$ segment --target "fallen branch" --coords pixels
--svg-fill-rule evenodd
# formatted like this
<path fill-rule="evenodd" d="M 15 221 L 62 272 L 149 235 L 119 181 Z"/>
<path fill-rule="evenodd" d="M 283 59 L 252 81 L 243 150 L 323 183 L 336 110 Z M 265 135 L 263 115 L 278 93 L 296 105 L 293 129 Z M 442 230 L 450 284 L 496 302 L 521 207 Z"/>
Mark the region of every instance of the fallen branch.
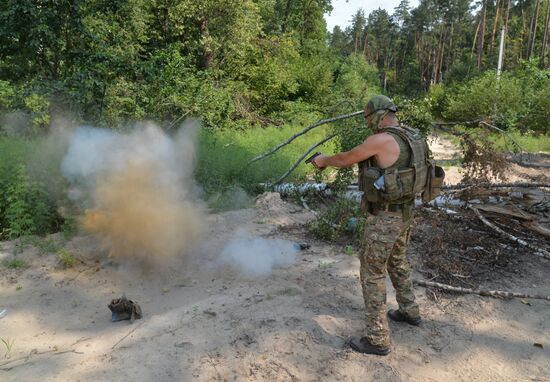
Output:
<path fill-rule="evenodd" d="M 362 110 L 351 113 L 331 118 L 318 121 L 295 134 L 285 141 L 281 143 L 272 149 L 250 160 L 247 164 L 250 164 L 262 159 L 274 153 L 284 146 L 288 144 L 298 137 L 306 133 L 314 128 L 319 126 L 325 124 L 349 118 L 359 115 L 365 112 Z"/>
<path fill-rule="evenodd" d="M 550 183 L 527 183 L 520 182 L 516 183 L 502 183 L 498 184 L 494 183 L 479 183 L 474 185 L 470 184 L 463 184 L 461 183 L 453 185 L 443 185 L 441 190 L 450 190 L 466 188 L 527 188 L 550 188 Z"/>
<path fill-rule="evenodd" d="M 432 122 L 432 127 L 452 126 L 459 125 L 469 125 L 478 124 L 483 120 L 479 119 L 475 119 L 477 120 L 467 121 L 445 122 Z"/>
<path fill-rule="evenodd" d="M 331 134 L 319 142 L 311 146 L 293 165 L 290 169 L 277 180 L 273 183 L 275 184 L 279 184 L 280 183 L 290 175 L 302 161 L 317 147 L 323 144 L 337 135 L 335 134 Z"/>
<path fill-rule="evenodd" d="M 443 284 L 436 282 L 413 279 L 413 283 L 420 286 L 427 287 L 434 287 L 442 290 L 466 294 L 474 294 L 482 296 L 498 298 L 518 298 L 541 299 L 545 300 L 550 301 L 550 296 L 537 295 L 533 295 L 529 294 L 495 290 L 482 290 L 459 287 Z"/>
<path fill-rule="evenodd" d="M 504 236 L 517 243 L 533 250 L 535 255 L 548 259 L 550 259 L 550 252 L 547 251 L 541 248 L 539 248 L 521 239 L 506 232 L 489 221 L 480 213 L 478 209 L 472 206 L 468 206 L 478 217 L 485 225 L 491 228 L 499 233 Z"/>
<path fill-rule="evenodd" d="M 507 132 L 495 126 L 484 121 L 480 121 L 479 124 L 490 128 L 503 134 L 511 140 L 516 146 L 520 151 L 524 152 L 525 150 L 520 146 L 518 142 L 513 139 Z"/>

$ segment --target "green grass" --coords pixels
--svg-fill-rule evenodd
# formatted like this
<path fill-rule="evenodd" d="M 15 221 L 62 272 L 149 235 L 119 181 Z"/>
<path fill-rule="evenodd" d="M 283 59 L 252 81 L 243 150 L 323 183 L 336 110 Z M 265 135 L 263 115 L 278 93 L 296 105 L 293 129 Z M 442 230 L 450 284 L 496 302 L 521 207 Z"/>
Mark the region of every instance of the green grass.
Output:
<path fill-rule="evenodd" d="M 495 132 L 491 134 L 490 138 L 495 144 L 499 151 L 515 151 L 515 146 L 513 141 L 520 145 L 522 149 L 529 153 L 545 152 L 550 154 L 550 135 L 540 134 L 542 135 L 525 134 L 516 130 L 510 129 L 504 134 Z M 459 146 L 461 140 L 456 136 L 451 134 L 438 132 L 438 134 L 447 137 L 454 145 Z M 455 130 L 464 132 L 472 129 L 461 126 L 457 126 Z"/>
<path fill-rule="evenodd" d="M 3 260 L 2 263 L 3 266 L 10 269 L 17 269 L 24 268 L 28 267 L 28 265 L 24 260 L 16 259 L 18 258 L 14 258 L 10 260 Z"/>
<path fill-rule="evenodd" d="M 198 164 L 195 172 L 197 179 L 209 196 L 225 192 L 238 186 L 250 193 L 256 192 L 258 183 L 273 182 L 289 169 L 292 164 L 313 144 L 323 139 L 328 133 L 328 128 L 324 126 L 315 129 L 300 137 L 271 156 L 252 164 L 248 164 L 249 160 L 277 145 L 305 127 L 301 125 L 293 126 L 258 128 L 244 130 L 204 131 L 200 133 L 198 152 Z M 287 181 L 303 179 L 307 174 L 313 173 L 312 166 L 301 163 Z M 330 141 L 318 149 L 330 153 L 334 151 L 334 145 Z"/>
<path fill-rule="evenodd" d="M 59 250 L 57 254 L 58 260 L 60 266 L 65 269 L 73 267 L 77 264 L 78 260 L 70 253 L 64 248 Z"/>
<path fill-rule="evenodd" d="M 529 153 L 545 152 L 550 154 L 550 135 L 537 135 L 539 136 L 522 134 L 520 132 L 511 130 L 506 134 L 494 134 L 493 139 L 499 149 L 505 151 L 513 151 L 513 146 L 512 139 L 524 150 Z"/>

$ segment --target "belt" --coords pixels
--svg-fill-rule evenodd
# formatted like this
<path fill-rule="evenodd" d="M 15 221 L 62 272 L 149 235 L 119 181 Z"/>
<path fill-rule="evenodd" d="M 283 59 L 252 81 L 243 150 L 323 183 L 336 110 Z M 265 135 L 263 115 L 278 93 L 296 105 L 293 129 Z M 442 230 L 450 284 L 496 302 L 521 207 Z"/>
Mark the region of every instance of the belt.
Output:
<path fill-rule="evenodd" d="M 376 203 L 371 205 L 369 212 L 375 215 L 383 211 L 392 212 L 398 212 L 402 213 L 404 221 L 410 220 L 412 204 L 410 201 L 405 203 L 398 204 L 382 203 Z"/>

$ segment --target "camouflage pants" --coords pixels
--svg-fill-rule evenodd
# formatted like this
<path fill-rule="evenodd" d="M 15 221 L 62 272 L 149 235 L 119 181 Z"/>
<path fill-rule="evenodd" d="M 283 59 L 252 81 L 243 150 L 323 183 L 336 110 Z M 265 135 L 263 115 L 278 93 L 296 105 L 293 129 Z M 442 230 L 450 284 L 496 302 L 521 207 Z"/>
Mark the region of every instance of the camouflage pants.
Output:
<path fill-rule="evenodd" d="M 410 269 L 406 256 L 406 249 L 410 236 L 410 219 L 404 219 L 402 212 L 389 212 L 383 211 L 375 215 L 368 215 L 366 220 L 365 241 L 365 250 L 360 256 L 360 275 L 366 312 L 366 326 L 367 332 L 366 336 L 373 345 L 390 346 L 389 329 L 386 314 L 386 274 L 389 273 L 393 285 L 396 291 L 396 297 L 400 311 L 412 317 L 419 317 L 419 308 L 415 301 L 410 273 Z"/>

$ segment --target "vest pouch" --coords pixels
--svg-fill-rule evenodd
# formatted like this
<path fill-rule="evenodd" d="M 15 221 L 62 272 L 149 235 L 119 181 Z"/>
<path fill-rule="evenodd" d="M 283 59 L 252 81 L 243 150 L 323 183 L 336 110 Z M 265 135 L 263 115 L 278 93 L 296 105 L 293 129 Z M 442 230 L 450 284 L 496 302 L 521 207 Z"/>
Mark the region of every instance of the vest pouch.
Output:
<path fill-rule="evenodd" d="M 440 166 L 436 166 L 433 162 L 429 164 L 427 180 L 426 188 L 422 195 L 423 202 L 429 202 L 431 201 L 441 194 L 441 187 L 443 184 L 445 176 L 445 171 Z"/>
<path fill-rule="evenodd" d="M 403 195 L 403 189 L 398 170 L 389 170 L 384 175 L 384 187 L 381 191 L 382 200 L 386 202 L 393 202 L 399 200 Z"/>
<path fill-rule="evenodd" d="M 379 168 L 373 167 L 368 167 L 364 173 L 361 186 L 362 190 L 364 193 L 364 199 L 371 203 L 377 203 L 382 201 L 381 192 L 373 185 L 376 181 L 383 173 Z"/>

